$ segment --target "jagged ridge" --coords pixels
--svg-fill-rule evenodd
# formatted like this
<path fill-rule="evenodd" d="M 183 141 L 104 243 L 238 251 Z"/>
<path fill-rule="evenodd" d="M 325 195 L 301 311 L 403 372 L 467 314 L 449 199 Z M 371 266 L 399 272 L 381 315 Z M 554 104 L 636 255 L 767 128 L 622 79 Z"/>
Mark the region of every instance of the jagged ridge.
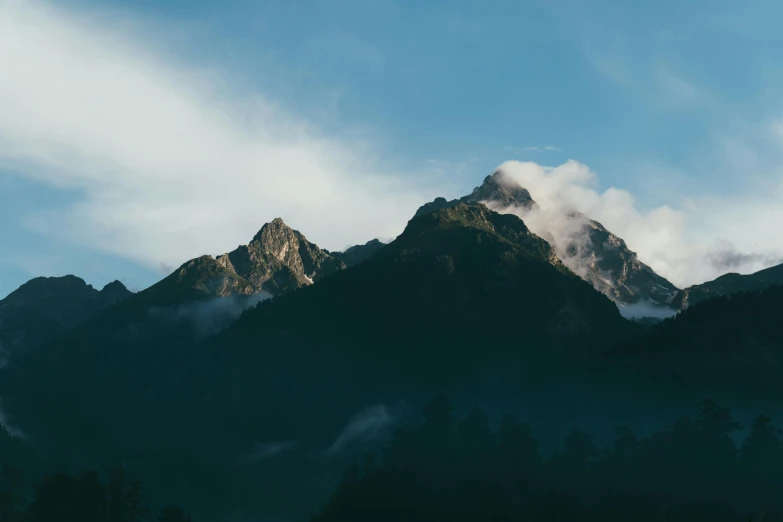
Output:
<path fill-rule="evenodd" d="M 538 230 L 542 237 L 553 245 L 557 254 L 568 267 L 603 293 L 620 304 L 647 302 L 660 306 L 669 305 L 678 289 L 639 260 L 637 254 L 630 250 L 622 239 L 609 231 L 600 223 L 578 212 L 571 212 L 565 217 L 574 223 L 575 233 L 559 240 L 546 231 Z M 439 198 L 418 208 L 417 216 L 452 207 L 462 202 L 469 201 L 481 202 L 502 213 L 514 212 L 524 214 L 540 210 L 538 205 L 527 190 L 500 170 L 491 175 L 487 176 L 481 186 L 474 189 L 471 194 L 457 200 L 448 201 L 444 198 Z"/>

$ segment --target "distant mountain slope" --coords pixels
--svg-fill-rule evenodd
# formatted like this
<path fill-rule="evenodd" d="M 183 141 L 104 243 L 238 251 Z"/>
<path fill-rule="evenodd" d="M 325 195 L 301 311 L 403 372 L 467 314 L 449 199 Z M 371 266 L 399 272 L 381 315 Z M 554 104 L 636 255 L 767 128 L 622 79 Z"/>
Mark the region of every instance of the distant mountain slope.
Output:
<path fill-rule="evenodd" d="M 416 215 L 420 215 L 456 205 L 461 202 L 470 201 L 485 203 L 499 213 L 514 213 L 526 220 L 530 217 L 529 223 L 534 231 L 553 246 L 558 256 L 570 269 L 592 284 L 598 290 L 620 304 L 649 303 L 656 306 L 668 306 L 678 289 L 639 260 L 637 254 L 631 251 L 622 239 L 608 231 L 603 225 L 576 211 L 556 218 L 565 222 L 566 226 L 558 223 L 558 227 L 551 226 L 530 193 L 502 171 L 498 171 L 485 178 L 484 182 L 469 195 L 457 200 L 448 201 L 443 198 L 439 198 L 418 208 Z"/>
<path fill-rule="evenodd" d="M 29 281 L 0 301 L 0 362 L 6 357 L 14 356 L 24 353 L 46 341 L 71 329 L 107 307 L 125 300 L 133 295 L 119 280 L 108 284 L 99 291 L 72 274 L 61 277 L 39 277 Z"/>
<path fill-rule="evenodd" d="M 759 291 L 775 285 L 783 285 L 783 263 L 749 275 L 742 275 L 735 273 L 726 274 L 712 281 L 689 287 L 678 292 L 671 305 L 682 310 L 712 297 L 725 296 L 740 292 Z"/>
<path fill-rule="evenodd" d="M 626 379 L 622 386 L 629 389 L 633 386 L 654 387 L 663 397 L 675 389 L 690 389 L 695 397 L 709 396 L 726 400 L 766 401 L 778 408 L 783 405 L 780 399 L 783 388 L 783 324 L 779 319 L 783 304 L 783 286 L 774 286 L 759 292 L 742 292 L 706 299 L 651 328 L 639 338 L 626 340 L 609 350 L 604 361 L 609 368 L 623 368 Z"/>
<path fill-rule="evenodd" d="M 352 246 L 341 252 L 330 252 L 331 255 L 338 258 L 344 262 L 347 267 L 351 267 L 365 261 L 371 257 L 377 252 L 387 245 L 376 238 L 364 244 Z"/>

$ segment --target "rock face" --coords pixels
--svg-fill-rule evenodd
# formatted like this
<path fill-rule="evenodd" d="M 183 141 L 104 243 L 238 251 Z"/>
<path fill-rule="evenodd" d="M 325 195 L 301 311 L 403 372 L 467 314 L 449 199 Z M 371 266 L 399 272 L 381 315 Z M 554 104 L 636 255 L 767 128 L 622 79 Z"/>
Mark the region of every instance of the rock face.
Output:
<path fill-rule="evenodd" d="M 342 252 L 332 252 L 331 255 L 338 258 L 344 262 L 347 267 L 355 266 L 365 261 L 387 245 L 376 238 L 362 245 L 358 245 L 348 248 Z"/>
<path fill-rule="evenodd" d="M 243 278 L 257 291 L 263 290 L 276 294 L 288 291 L 311 284 L 346 267 L 345 263 L 309 241 L 298 231 L 291 229 L 279 217 L 264 226 L 248 245 L 239 247 L 232 252 L 218 257 L 217 263 Z"/>
<path fill-rule="evenodd" d="M 458 199 L 449 201 L 444 198 L 440 197 L 431 202 L 425 204 L 416 211 L 416 216 L 455 206 L 461 203 L 472 203 L 491 202 L 500 207 L 515 207 L 523 209 L 532 209 L 538 207 L 529 192 L 501 171 L 498 171 L 486 177 L 481 185 L 475 188 L 470 194 Z"/>
<path fill-rule="evenodd" d="M 61 277 L 39 277 L 29 281 L 0 301 L 0 364 L 6 359 L 26 352 L 85 321 L 101 310 L 118 303 L 133 295 L 123 284 L 117 281 L 108 284 L 99 291 L 72 274 Z"/>
<path fill-rule="evenodd" d="M 346 267 L 344 262 L 306 239 L 301 233 L 287 226 L 279 217 L 265 224 L 248 245 L 243 245 L 231 252 L 217 257 L 205 256 L 188 261 L 172 274 L 144 292 L 164 294 L 192 294 L 192 296 L 225 297 L 233 295 L 249 295 L 264 291 L 274 295 L 285 293 L 311 284 Z"/>
<path fill-rule="evenodd" d="M 783 264 L 765 269 L 750 275 L 743 275 L 736 273 L 726 274 L 712 281 L 689 287 L 678 292 L 671 305 L 679 310 L 683 310 L 700 302 L 713 297 L 730 295 L 741 292 L 757 292 L 773 286 L 783 286 Z"/>
<path fill-rule="evenodd" d="M 565 264 L 603 293 L 618 303 L 627 304 L 646 302 L 659 306 L 669 306 L 678 290 L 674 285 L 639 260 L 636 253 L 630 250 L 622 239 L 608 231 L 602 224 L 577 213 L 572 213 L 568 217 L 580 223 L 579 233 L 575 236 L 569 237 L 564 247 L 558 247 L 559 253 Z"/>
<path fill-rule="evenodd" d="M 454 206 L 462 202 L 480 202 L 501 213 L 514 213 L 526 220 L 531 216 L 530 223 L 536 223 L 535 232 L 550 243 L 561 260 L 573 271 L 617 303 L 624 305 L 646 303 L 658 306 L 669 306 L 679 289 L 639 260 L 637 254 L 630 250 L 622 239 L 608 231 L 602 224 L 578 212 L 572 212 L 565 216 L 566 226 L 559 225 L 556 230 L 540 218 L 538 205 L 527 190 L 502 172 L 498 171 L 486 177 L 482 185 L 473 190 L 471 194 L 457 200 L 448 201 L 441 197 L 420 207 L 416 214 L 418 216 Z"/>

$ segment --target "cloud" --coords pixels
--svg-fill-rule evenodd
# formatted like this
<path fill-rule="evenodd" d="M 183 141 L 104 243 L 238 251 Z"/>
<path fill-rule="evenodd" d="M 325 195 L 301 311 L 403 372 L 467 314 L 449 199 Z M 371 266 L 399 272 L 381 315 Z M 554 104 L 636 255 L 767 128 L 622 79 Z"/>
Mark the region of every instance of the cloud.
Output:
<path fill-rule="evenodd" d="M 0 168 L 77 195 L 75 201 L 45 214 L 25 216 L 23 222 L 34 230 L 142 262 L 150 267 L 173 266 L 205 252 L 223 252 L 247 242 L 263 223 L 279 216 L 327 248 L 367 241 L 368 237 L 397 235 L 421 202 L 440 192 L 413 175 L 403 178 L 388 166 L 369 160 L 378 156 L 373 143 L 329 137 L 261 93 L 248 91 L 243 80 L 226 71 L 194 65 L 154 47 L 162 32 L 119 12 L 114 16 L 65 12 L 47 3 L 34 0 L 5 0 L 0 5 L 0 152 Z M 356 59 L 374 64 L 378 56 L 347 41 Z"/>
<path fill-rule="evenodd" d="M 535 153 L 550 152 L 561 151 L 561 149 L 557 147 L 550 145 L 544 146 L 530 146 L 518 147 L 508 146 L 503 149 L 511 152 L 522 153 Z"/>
<path fill-rule="evenodd" d="M 748 265 L 753 264 L 775 265 L 783 263 L 783 259 L 779 255 L 758 253 L 745 253 L 741 252 L 731 243 L 727 241 L 719 241 L 719 247 L 715 250 L 707 254 L 706 259 L 716 270 L 723 271 L 731 271 L 736 270 Z"/>
<path fill-rule="evenodd" d="M 249 296 L 236 295 L 216 298 L 168 307 L 157 307 L 149 309 L 147 313 L 153 320 L 172 322 L 186 321 L 192 328 L 194 340 L 202 340 L 218 333 L 229 326 L 247 309 L 273 296 L 263 291 Z"/>
<path fill-rule="evenodd" d="M 672 317 L 677 314 L 677 311 L 671 308 L 656 305 L 655 303 L 649 302 L 638 302 L 640 303 L 628 304 L 626 305 L 618 304 L 618 309 L 623 317 L 631 319 L 636 318 L 649 318 L 664 319 Z"/>
<path fill-rule="evenodd" d="M 368 441 L 373 440 L 384 434 L 389 427 L 394 423 L 394 419 L 385 405 L 378 405 L 366 408 L 350 420 L 350 421 L 327 451 L 327 453 L 337 453 L 341 451 L 351 444 L 358 441 Z"/>
<path fill-rule="evenodd" d="M 0 425 L 7 433 L 13 437 L 20 438 L 26 438 L 25 434 L 19 429 L 12 424 L 6 416 L 2 408 L 2 399 L 0 399 Z"/>
<path fill-rule="evenodd" d="M 246 460 L 255 461 L 265 460 L 274 457 L 292 449 L 296 444 L 293 442 L 280 442 L 278 443 L 260 443 L 256 444 L 250 454 L 246 456 Z"/>
<path fill-rule="evenodd" d="M 640 209 L 632 193 L 615 187 L 598 190 L 598 176 L 584 164 L 571 160 L 551 168 L 531 162 L 507 162 L 498 167 L 529 190 L 539 205 L 541 211 L 524 217 L 532 231 L 543 237 L 566 243 L 580 223 L 565 218 L 568 212 L 577 211 L 600 222 L 609 230 L 625 240 L 629 248 L 639 255 L 640 260 L 681 288 L 715 278 L 725 272 L 725 266 L 715 263 L 715 259 L 732 262 L 734 268 L 746 273 L 766 267 L 783 258 L 783 240 L 777 232 L 777 224 L 783 221 L 783 208 L 781 194 L 775 193 L 763 196 L 735 198 L 730 201 L 716 198 L 683 199 L 680 208 L 664 205 L 647 210 Z M 709 259 L 728 242 L 741 254 Z M 760 251 L 769 252 L 761 256 L 748 253 Z"/>

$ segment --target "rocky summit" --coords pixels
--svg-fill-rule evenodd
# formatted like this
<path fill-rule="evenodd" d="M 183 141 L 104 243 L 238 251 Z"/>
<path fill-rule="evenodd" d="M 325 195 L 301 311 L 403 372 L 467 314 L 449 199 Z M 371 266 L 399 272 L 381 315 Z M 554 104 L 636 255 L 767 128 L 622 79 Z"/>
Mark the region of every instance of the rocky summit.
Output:
<path fill-rule="evenodd" d="M 609 231 L 600 223 L 579 212 L 570 212 L 564 217 L 569 226 L 556 230 L 541 219 L 535 219 L 537 226 L 535 232 L 550 243 L 563 263 L 600 291 L 621 305 L 646 303 L 656 306 L 669 306 L 678 290 L 675 286 L 639 260 L 637 254 L 629 249 L 624 240 Z M 499 170 L 484 179 L 483 183 L 468 195 L 456 200 L 437 199 L 420 207 L 416 214 L 418 216 L 454 206 L 462 202 L 481 202 L 502 213 L 515 213 L 524 219 L 541 209 L 528 191 L 512 178 Z"/>
<path fill-rule="evenodd" d="M 515 181 L 501 171 L 497 171 L 486 177 L 481 185 L 477 187 L 468 195 L 450 201 L 440 197 L 420 207 L 416 212 L 416 216 L 455 206 L 461 203 L 474 203 L 491 202 L 499 208 L 514 207 L 525 209 L 532 209 L 537 207 L 528 190 L 522 187 Z"/>
<path fill-rule="evenodd" d="M 171 275 L 148 290 L 153 293 L 200 296 L 223 297 L 234 295 L 249 295 L 264 291 L 273 295 L 277 295 L 309 285 L 329 275 L 346 268 L 346 263 L 307 240 L 304 235 L 285 224 L 282 219 L 277 218 L 263 226 L 248 245 L 242 245 L 229 253 L 214 257 L 206 255 L 189 261 L 181 266 Z"/>

